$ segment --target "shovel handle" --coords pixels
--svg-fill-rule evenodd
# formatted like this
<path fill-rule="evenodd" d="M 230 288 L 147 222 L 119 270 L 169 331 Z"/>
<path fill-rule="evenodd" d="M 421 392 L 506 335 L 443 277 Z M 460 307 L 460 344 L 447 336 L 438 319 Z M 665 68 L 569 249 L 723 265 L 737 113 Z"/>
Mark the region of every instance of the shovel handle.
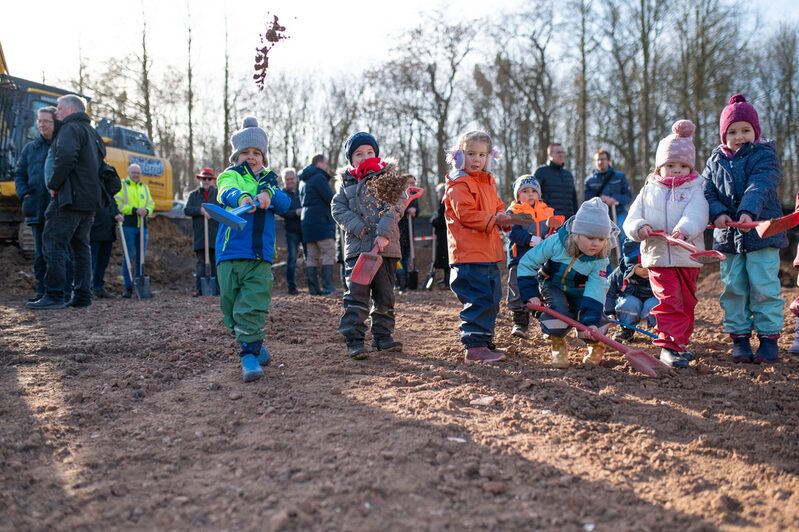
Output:
<path fill-rule="evenodd" d="M 245 213 L 253 208 L 253 205 L 249 204 L 245 204 L 230 210 L 229 213 L 233 215 L 238 216 Z M 260 203 L 259 203 L 258 199 L 254 199 L 254 207 L 258 207 Z M 202 205 L 204 207 L 207 205 L 216 205 L 211 203 L 206 203 Z"/>
<path fill-rule="evenodd" d="M 558 312 L 551 308 L 543 305 L 536 305 L 531 303 L 527 303 L 527 307 L 533 311 L 543 312 L 566 323 L 571 326 L 580 331 L 589 334 L 595 340 L 601 342 L 625 355 L 631 350 L 630 348 L 575 320 Z"/>
<path fill-rule="evenodd" d="M 762 221 L 742 222 L 738 222 L 733 221 L 725 223 L 727 228 L 735 228 L 754 229 L 763 222 Z M 707 229 L 717 229 L 717 227 L 713 224 L 708 224 Z"/>
<path fill-rule="evenodd" d="M 406 209 L 410 204 L 411 202 L 421 197 L 424 193 L 424 189 L 420 187 L 413 186 L 406 189 L 406 193 L 408 194 L 408 198 L 406 199 L 405 203 Z"/>
<path fill-rule="evenodd" d="M 685 241 L 675 238 L 668 234 L 664 231 L 660 230 L 655 230 L 650 233 L 650 237 L 651 236 L 662 238 L 673 244 L 683 248 L 692 253 L 698 253 L 699 251 L 695 246 Z"/>

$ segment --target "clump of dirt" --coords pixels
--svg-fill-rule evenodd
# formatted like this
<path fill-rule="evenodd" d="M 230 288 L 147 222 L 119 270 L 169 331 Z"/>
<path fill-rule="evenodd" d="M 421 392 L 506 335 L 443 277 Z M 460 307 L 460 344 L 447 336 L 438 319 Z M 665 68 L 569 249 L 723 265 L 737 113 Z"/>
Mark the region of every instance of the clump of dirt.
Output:
<path fill-rule="evenodd" d="M 277 42 L 290 38 L 284 34 L 286 27 L 280 24 L 277 15 L 273 15 L 272 21 L 267 23 L 265 33 L 260 35 L 260 42 L 262 46 L 256 49 L 256 54 L 254 67 L 255 71 L 253 78 L 260 91 L 263 91 L 267 71 L 269 67 L 268 54 Z"/>
<path fill-rule="evenodd" d="M 366 185 L 375 197 L 384 202 L 393 205 L 399 202 L 407 187 L 408 175 L 400 174 L 399 170 L 395 162 L 387 162 L 385 168 L 369 177 Z"/>

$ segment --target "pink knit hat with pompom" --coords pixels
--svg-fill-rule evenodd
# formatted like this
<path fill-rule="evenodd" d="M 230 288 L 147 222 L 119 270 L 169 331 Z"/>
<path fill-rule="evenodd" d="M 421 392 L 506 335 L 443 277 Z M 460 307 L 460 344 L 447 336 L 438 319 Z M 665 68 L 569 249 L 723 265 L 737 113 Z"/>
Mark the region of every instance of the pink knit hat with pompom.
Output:
<path fill-rule="evenodd" d="M 755 134 L 755 140 L 761 139 L 761 131 L 758 114 L 755 108 L 751 103 L 747 102 L 744 96 L 740 93 L 732 96 L 723 110 L 720 116 L 720 136 L 722 144 L 726 144 L 726 132 L 730 125 L 736 122 L 743 121 L 751 124 Z"/>
<path fill-rule="evenodd" d="M 669 135 L 660 141 L 657 148 L 655 164 L 656 170 L 670 162 L 674 162 L 688 164 L 693 171 L 695 164 L 695 148 L 692 137 L 695 130 L 694 123 L 686 119 L 682 119 L 675 122 L 672 127 L 673 134 Z"/>

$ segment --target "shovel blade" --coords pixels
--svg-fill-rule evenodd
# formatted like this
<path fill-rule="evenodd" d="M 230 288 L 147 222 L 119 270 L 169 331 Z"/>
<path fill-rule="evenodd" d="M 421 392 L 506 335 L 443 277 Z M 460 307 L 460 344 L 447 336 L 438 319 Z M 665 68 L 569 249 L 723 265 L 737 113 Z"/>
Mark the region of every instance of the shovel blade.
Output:
<path fill-rule="evenodd" d="M 425 277 L 424 288 L 426 290 L 432 290 L 434 283 L 434 274 L 430 273 Z"/>
<path fill-rule="evenodd" d="M 148 299 L 152 297 L 152 294 L 150 286 L 150 279 L 148 275 L 143 277 L 138 277 L 136 280 L 136 286 L 140 299 Z"/>
<path fill-rule="evenodd" d="M 200 277 L 200 291 L 202 296 L 215 296 L 219 295 L 217 281 L 215 277 Z"/>
<path fill-rule="evenodd" d="M 419 283 L 419 274 L 418 270 L 413 270 L 408 273 L 407 285 L 407 289 L 414 290 L 418 289 Z"/>
<path fill-rule="evenodd" d="M 765 238 L 790 229 L 799 224 L 799 210 L 789 215 L 774 219 L 762 222 L 756 227 L 756 231 L 761 238 Z"/>
<path fill-rule="evenodd" d="M 708 250 L 690 254 L 690 258 L 696 262 L 703 264 L 708 264 L 721 262 L 726 260 L 726 256 L 722 253 L 716 250 Z"/>
<path fill-rule="evenodd" d="M 202 205 L 210 217 L 218 222 L 230 227 L 234 228 L 238 231 L 241 231 L 246 225 L 248 222 L 241 217 L 217 205 L 208 203 Z"/>
<path fill-rule="evenodd" d="M 369 252 L 365 252 L 360 255 L 352 272 L 350 279 L 353 283 L 364 285 L 369 285 L 382 264 L 384 258 L 376 253 Z"/>
<path fill-rule="evenodd" d="M 665 364 L 653 356 L 641 350 L 628 350 L 624 356 L 629 365 L 636 370 L 651 377 L 658 378 L 663 374 L 671 371 L 670 367 Z"/>

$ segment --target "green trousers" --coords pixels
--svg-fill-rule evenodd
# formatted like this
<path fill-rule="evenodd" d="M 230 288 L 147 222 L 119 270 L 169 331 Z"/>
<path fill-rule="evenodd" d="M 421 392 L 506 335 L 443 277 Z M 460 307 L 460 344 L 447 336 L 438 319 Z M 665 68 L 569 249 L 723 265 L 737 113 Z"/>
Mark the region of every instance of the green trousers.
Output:
<path fill-rule="evenodd" d="M 271 264 L 265 261 L 249 260 L 231 260 L 220 262 L 217 269 L 220 291 L 220 303 L 225 326 L 238 342 L 263 342 L 265 321 L 270 306 L 274 279 Z"/>
<path fill-rule="evenodd" d="M 725 332 L 736 334 L 748 334 L 753 331 L 766 335 L 779 334 L 784 324 L 784 302 L 781 296 L 781 287 L 779 279 L 779 250 L 774 248 L 767 248 L 742 254 L 726 254 L 727 260 L 720 263 L 721 280 L 724 286 L 720 299 L 721 306 L 724 311 L 723 325 Z"/>

